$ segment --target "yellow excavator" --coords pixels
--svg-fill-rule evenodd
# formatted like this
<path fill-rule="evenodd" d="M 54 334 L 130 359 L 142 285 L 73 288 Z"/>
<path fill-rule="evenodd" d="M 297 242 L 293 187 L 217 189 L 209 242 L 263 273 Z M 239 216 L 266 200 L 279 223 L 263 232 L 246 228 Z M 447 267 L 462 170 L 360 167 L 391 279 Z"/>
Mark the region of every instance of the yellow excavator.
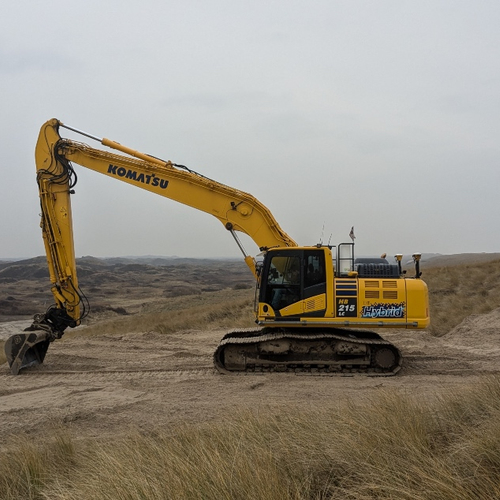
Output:
<path fill-rule="evenodd" d="M 402 268 L 402 254 L 397 254 L 392 265 L 384 258 L 354 258 L 354 242 L 329 245 L 300 246 L 282 230 L 270 211 L 253 196 L 210 179 L 184 166 L 136 151 L 111 140 L 97 137 L 52 119 L 41 127 L 35 151 L 37 178 L 41 207 L 41 227 L 55 303 L 44 313 L 35 315 L 33 323 L 25 332 L 13 335 L 6 341 L 5 350 L 12 374 L 18 374 L 21 369 L 42 363 L 51 342 L 62 337 L 66 328 L 79 326 L 89 310 L 86 298 L 79 288 L 73 239 L 71 197 L 77 179 L 73 164 L 77 164 L 208 213 L 219 219 L 234 238 L 256 280 L 257 288 L 255 310 L 257 327 L 252 330 L 233 331 L 223 337 L 214 354 L 214 365 L 221 373 L 275 371 L 306 372 L 337 374 L 393 375 L 401 369 L 402 355 L 395 346 L 370 329 L 377 328 L 422 329 L 429 325 L 428 289 L 420 273 L 420 254 L 414 254 L 415 275 L 407 278 Z M 121 154 L 104 151 L 60 136 L 61 127 L 95 140 Z M 238 237 L 238 231 L 249 235 L 261 250 L 259 262 L 246 253 Z"/>

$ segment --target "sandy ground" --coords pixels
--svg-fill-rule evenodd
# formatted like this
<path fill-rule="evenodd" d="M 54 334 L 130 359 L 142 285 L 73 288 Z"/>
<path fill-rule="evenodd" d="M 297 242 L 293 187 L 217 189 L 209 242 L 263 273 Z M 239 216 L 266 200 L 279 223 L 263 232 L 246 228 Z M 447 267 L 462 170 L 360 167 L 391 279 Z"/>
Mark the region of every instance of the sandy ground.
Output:
<path fill-rule="evenodd" d="M 411 331 L 387 331 L 382 334 L 399 347 L 404 357 L 404 367 L 397 376 L 385 378 L 293 375 L 289 374 L 221 375 L 212 367 L 212 354 L 224 331 L 185 331 L 170 335 L 154 333 L 130 334 L 87 337 L 83 330 L 52 344 L 43 365 L 23 370 L 19 376 L 11 376 L 7 363 L 0 365 L 0 446 L 22 432 L 35 437 L 54 427 L 67 426 L 74 435 L 82 437 L 103 437 L 131 429 L 148 431 L 160 426 L 219 419 L 241 409 L 263 410 L 271 407 L 284 411 L 297 407 L 310 408 L 334 405 L 339 401 L 364 399 L 381 388 L 389 388 L 429 398 L 465 385 L 476 383 L 480 376 L 500 371 L 500 308 L 487 315 L 470 317 L 446 336 L 436 339 L 425 332 Z M 26 322 L 11 322 L 0 325 L 1 336 L 14 333 L 17 327 L 24 327 Z"/>
<path fill-rule="evenodd" d="M 32 324 L 32 319 L 22 320 L 12 321 L 0 323 L 0 341 L 5 340 L 12 335 L 18 333 L 28 327 Z"/>

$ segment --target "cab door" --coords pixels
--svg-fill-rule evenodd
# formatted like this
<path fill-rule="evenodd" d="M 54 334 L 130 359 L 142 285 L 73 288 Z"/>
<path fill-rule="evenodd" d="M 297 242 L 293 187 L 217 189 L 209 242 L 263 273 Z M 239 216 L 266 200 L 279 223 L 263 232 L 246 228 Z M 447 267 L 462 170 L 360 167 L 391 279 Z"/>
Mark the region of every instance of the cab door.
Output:
<path fill-rule="evenodd" d="M 268 259 L 264 267 L 260 292 L 260 306 L 267 305 L 272 308 L 272 312 L 261 307 L 258 309 L 279 316 L 322 316 L 326 309 L 326 275 L 324 251 L 320 249 L 284 249 L 268 253 Z"/>

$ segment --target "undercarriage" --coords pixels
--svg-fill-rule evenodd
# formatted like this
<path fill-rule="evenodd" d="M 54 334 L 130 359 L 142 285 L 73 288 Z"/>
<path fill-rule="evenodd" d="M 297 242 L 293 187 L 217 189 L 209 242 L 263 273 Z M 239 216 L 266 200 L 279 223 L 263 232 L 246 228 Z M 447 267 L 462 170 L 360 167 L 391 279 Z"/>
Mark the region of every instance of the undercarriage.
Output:
<path fill-rule="evenodd" d="M 214 354 L 214 364 L 221 373 L 250 372 L 286 372 L 334 375 L 364 374 L 370 376 L 390 376 L 396 374 L 401 368 L 402 356 L 396 347 L 373 332 L 347 329 L 319 329 L 265 328 L 261 330 L 237 331 L 226 334 L 219 344 Z"/>

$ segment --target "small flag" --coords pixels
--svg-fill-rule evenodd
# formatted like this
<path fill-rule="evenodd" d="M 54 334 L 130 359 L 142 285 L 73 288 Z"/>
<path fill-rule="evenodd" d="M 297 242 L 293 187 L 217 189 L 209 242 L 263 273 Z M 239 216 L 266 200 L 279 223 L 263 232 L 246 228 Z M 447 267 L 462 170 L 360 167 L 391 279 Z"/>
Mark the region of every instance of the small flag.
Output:
<path fill-rule="evenodd" d="M 355 238 L 354 231 L 354 227 L 352 227 L 350 233 L 349 232 L 349 237 L 350 237 L 352 241 L 354 241 L 356 237 Z"/>

